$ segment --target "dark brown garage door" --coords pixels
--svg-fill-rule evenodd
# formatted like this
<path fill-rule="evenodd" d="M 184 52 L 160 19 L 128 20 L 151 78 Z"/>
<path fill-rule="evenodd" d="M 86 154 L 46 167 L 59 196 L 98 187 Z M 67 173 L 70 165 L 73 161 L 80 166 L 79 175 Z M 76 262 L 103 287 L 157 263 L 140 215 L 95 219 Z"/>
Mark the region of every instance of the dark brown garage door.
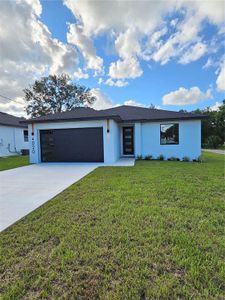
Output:
<path fill-rule="evenodd" d="M 40 131 L 41 153 L 41 158 L 42 162 L 104 162 L 103 139 L 103 128 L 87 128 L 65 129 L 43 130 Z"/>

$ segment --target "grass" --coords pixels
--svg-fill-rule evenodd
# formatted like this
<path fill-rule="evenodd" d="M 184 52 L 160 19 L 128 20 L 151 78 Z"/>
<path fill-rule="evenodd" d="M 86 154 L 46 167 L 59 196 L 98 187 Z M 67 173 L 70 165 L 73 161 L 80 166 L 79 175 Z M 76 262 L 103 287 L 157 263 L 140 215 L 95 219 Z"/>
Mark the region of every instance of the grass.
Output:
<path fill-rule="evenodd" d="M 175 299 L 225 299 L 225 238 L 224 171 L 223 156 L 210 153 L 203 153 L 204 163 L 156 161 L 138 161 L 135 167 L 99 168 L 20 221 L 0 234 L 0 299 L 7 299 Z"/>
<path fill-rule="evenodd" d="M 28 165 L 29 164 L 29 160 L 28 156 L 11 156 L 9 157 L 0 157 L 0 171 L 6 170 L 19 167 Z"/>

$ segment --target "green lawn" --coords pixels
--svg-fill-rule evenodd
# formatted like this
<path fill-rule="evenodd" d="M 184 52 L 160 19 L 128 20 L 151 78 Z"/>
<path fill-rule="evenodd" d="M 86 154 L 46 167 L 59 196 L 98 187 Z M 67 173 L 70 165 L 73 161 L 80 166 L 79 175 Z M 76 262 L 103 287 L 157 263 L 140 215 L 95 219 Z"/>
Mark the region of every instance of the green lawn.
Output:
<path fill-rule="evenodd" d="M 29 164 L 29 160 L 28 156 L 12 156 L 10 157 L 0 157 L 0 171 L 6 170 L 19 167 L 24 166 Z"/>
<path fill-rule="evenodd" d="M 225 299 L 225 214 L 224 195 L 225 191 L 224 178 L 224 156 L 204 152 L 205 163 L 145 161 L 138 161 L 135 167 L 99 168 L 23 219 L 0 234 L 0 299 L 141 299 Z"/>

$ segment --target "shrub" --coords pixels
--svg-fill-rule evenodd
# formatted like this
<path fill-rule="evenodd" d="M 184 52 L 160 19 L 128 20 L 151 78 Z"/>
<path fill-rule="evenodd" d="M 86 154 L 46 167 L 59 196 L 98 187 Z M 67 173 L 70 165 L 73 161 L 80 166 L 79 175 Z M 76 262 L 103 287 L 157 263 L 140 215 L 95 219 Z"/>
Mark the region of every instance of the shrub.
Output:
<path fill-rule="evenodd" d="M 177 161 L 177 158 L 172 156 L 173 157 L 171 157 L 167 160 L 173 161 Z"/>
<path fill-rule="evenodd" d="M 152 155 L 146 155 L 145 158 L 145 160 L 151 160 L 152 159 Z"/>
<path fill-rule="evenodd" d="M 137 155 L 137 159 L 136 157 L 137 160 L 142 160 L 142 158 L 143 160 L 142 155 Z"/>
<path fill-rule="evenodd" d="M 164 156 L 161 154 L 160 154 L 157 159 L 160 160 L 164 160 Z"/>
<path fill-rule="evenodd" d="M 199 158 L 193 159 L 193 162 L 203 162 L 202 157 L 201 156 L 197 157 Z"/>
<path fill-rule="evenodd" d="M 189 162 L 190 160 L 191 159 L 187 156 L 184 156 L 182 160 L 185 162 Z"/>
<path fill-rule="evenodd" d="M 209 136 L 207 140 L 205 145 L 203 146 L 206 148 L 211 148 L 216 149 L 223 144 L 223 140 L 218 136 Z"/>

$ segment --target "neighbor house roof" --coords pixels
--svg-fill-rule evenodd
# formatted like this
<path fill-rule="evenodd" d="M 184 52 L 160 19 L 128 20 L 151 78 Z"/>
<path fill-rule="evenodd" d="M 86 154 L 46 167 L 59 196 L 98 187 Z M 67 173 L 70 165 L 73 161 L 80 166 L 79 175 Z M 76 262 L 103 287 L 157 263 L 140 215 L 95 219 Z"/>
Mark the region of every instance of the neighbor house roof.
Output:
<path fill-rule="evenodd" d="M 0 112 L 0 125 L 16 127 L 22 127 L 26 128 L 27 127 L 26 125 L 21 123 L 21 121 L 25 121 L 27 119 L 19 117 L 18 117 L 2 112 Z"/>
<path fill-rule="evenodd" d="M 198 114 L 178 112 L 165 110 L 148 108 L 133 106 L 122 105 L 112 108 L 101 110 L 97 110 L 88 107 L 76 108 L 70 111 L 66 112 L 51 114 L 44 116 L 31 119 L 21 122 L 24 123 L 37 123 L 54 122 L 71 121 L 90 120 L 113 119 L 118 122 L 131 122 L 138 121 L 142 122 L 159 121 L 180 120 L 197 119 L 201 119 L 206 117 L 206 116 Z"/>

